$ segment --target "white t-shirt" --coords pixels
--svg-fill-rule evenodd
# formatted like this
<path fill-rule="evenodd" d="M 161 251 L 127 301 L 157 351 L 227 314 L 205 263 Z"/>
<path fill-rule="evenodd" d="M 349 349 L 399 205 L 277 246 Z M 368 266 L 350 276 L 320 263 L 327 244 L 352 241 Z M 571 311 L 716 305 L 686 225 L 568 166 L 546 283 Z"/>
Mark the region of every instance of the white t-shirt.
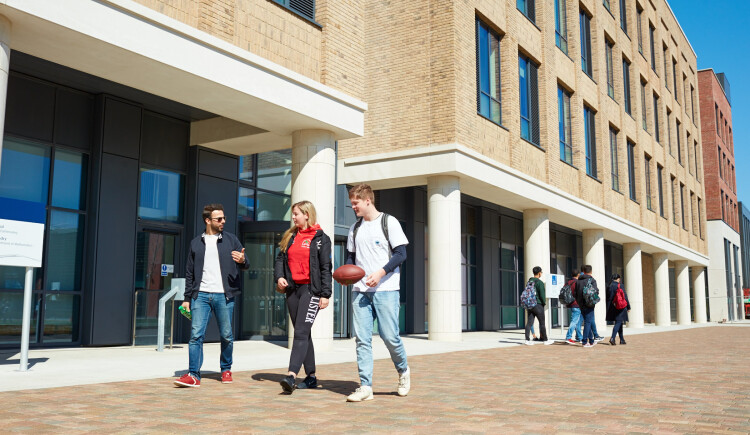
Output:
<path fill-rule="evenodd" d="M 377 218 L 371 221 L 363 220 L 358 230 L 356 240 L 356 248 L 353 244 L 353 233 L 354 225 L 350 228 L 347 243 L 347 250 L 356 254 L 355 261 L 356 265 L 364 269 L 366 273 L 365 277 L 353 285 L 353 291 L 365 292 L 380 291 L 398 291 L 400 287 L 400 267 L 383 277 L 376 287 L 368 287 L 365 283 L 366 277 L 386 265 L 390 258 L 389 251 L 393 248 L 409 243 L 396 217 L 390 216 L 387 222 L 390 242 L 385 237 L 381 223 L 383 214 L 381 213 Z"/>
<path fill-rule="evenodd" d="M 214 235 L 204 235 L 204 241 L 206 248 L 204 258 L 204 262 L 201 281 L 199 291 L 211 293 L 224 293 L 224 292 L 217 246 L 218 234 Z"/>

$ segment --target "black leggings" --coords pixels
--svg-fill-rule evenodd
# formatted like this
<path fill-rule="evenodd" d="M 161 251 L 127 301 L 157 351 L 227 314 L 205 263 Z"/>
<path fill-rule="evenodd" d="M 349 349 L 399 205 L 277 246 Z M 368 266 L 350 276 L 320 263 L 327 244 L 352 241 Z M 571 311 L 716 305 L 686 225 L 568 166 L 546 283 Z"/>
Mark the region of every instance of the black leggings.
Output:
<path fill-rule="evenodd" d="M 294 336 L 288 371 L 298 374 L 303 364 L 307 375 L 311 375 L 315 373 L 315 363 L 314 348 L 311 333 L 312 326 L 319 310 L 319 306 L 320 298 L 312 295 L 309 284 L 297 285 L 297 287 L 293 292 L 287 294 L 287 304 L 294 329 Z"/>
<path fill-rule="evenodd" d="M 535 317 L 539 320 L 540 338 L 541 341 L 547 341 L 547 336 L 545 319 L 544 306 L 537 304 L 532 308 L 527 311 L 527 321 L 525 331 L 525 338 L 528 342 L 531 328 L 533 325 Z"/>

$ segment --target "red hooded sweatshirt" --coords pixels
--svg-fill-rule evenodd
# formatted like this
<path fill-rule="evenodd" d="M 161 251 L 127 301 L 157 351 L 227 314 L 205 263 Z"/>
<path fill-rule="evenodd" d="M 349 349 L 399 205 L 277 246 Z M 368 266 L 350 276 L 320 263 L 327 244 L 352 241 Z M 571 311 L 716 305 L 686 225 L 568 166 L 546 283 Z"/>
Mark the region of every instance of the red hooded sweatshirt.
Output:
<path fill-rule="evenodd" d="M 287 253 L 289 266 L 292 276 L 293 281 L 298 284 L 310 284 L 310 248 L 312 240 L 316 233 L 321 227 L 317 224 L 304 230 L 298 230 L 292 245 L 288 248 Z"/>

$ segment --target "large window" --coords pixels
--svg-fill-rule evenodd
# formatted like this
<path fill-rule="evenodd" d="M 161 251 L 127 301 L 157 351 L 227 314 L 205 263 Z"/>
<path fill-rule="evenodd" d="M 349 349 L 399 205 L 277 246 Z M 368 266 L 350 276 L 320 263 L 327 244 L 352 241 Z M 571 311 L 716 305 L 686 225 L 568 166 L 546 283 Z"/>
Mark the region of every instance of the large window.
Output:
<path fill-rule="evenodd" d="M 627 141 L 627 153 L 628 169 L 629 191 L 630 200 L 637 201 L 636 190 L 635 162 L 635 145 L 632 141 Z"/>
<path fill-rule="evenodd" d="M 477 245 L 476 212 L 476 208 L 463 204 L 461 205 L 461 226 L 462 232 L 461 253 L 462 275 L 462 329 L 465 331 L 477 330 L 477 315 L 476 311 L 477 305 Z"/>
<path fill-rule="evenodd" d="M 652 70 L 656 73 L 656 62 L 655 39 L 655 27 L 649 22 L 649 38 L 650 46 L 651 64 Z"/>
<path fill-rule="evenodd" d="M 611 163 L 611 167 L 612 189 L 619 192 L 620 191 L 619 184 L 619 166 L 618 155 L 617 136 L 617 132 L 610 126 L 610 147 Z"/>
<path fill-rule="evenodd" d="M 641 102 L 642 126 L 643 130 L 648 131 L 647 119 L 646 96 L 646 82 L 641 78 Z"/>
<path fill-rule="evenodd" d="M 678 163 L 682 165 L 682 158 L 681 137 L 681 124 L 679 120 L 676 120 L 676 145 L 677 149 Z"/>
<path fill-rule="evenodd" d="M 588 76 L 593 76 L 593 71 L 591 43 L 591 29 L 590 27 L 591 19 L 584 11 L 580 11 L 580 34 L 581 42 L 581 61 L 582 69 Z"/>
<path fill-rule="evenodd" d="M 241 156 L 239 160 L 239 174 L 240 172 L 238 203 L 238 222 L 275 220 L 280 221 L 288 221 L 291 217 L 291 149 Z"/>
<path fill-rule="evenodd" d="M 555 43 L 564 53 L 568 54 L 567 27 L 567 23 L 566 0 L 555 0 Z"/>
<path fill-rule="evenodd" d="M 500 308 L 501 328 L 515 328 L 524 325 L 524 311 L 519 305 L 519 297 L 525 285 L 524 274 L 523 227 L 522 220 L 500 215 L 500 231 L 501 239 L 498 245 L 500 262 L 499 266 L 500 282 Z"/>
<path fill-rule="evenodd" d="M 584 106 L 584 118 L 585 142 L 586 174 L 595 178 L 597 177 L 597 161 L 596 157 L 595 114 L 589 107 Z"/>
<path fill-rule="evenodd" d="M 684 192 L 685 188 L 683 183 L 679 183 L 680 203 L 680 208 L 682 225 L 683 229 L 687 229 L 686 224 L 686 218 L 684 196 Z"/>
<path fill-rule="evenodd" d="M 659 111 L 659 97 L 655 92 L 653 95 L 653 100 L 654 122 L 654 132 L 656 141 L 660 144 Z"/>
<path fill-rule="evenodd" d="M 626 0 L 619 0 L 620 14 L 620 21 L 621 29 L 625 32 L 626 36 L 628 34 L 627 13 Z"/>
<path fill-rule="evenodd" d="M 608 40 L 605 40 L 605 46 L 607 81 L 607 91 L 609 96 L 614 99 L 615 98 L 614 91 L 614 76 L 613 53 L 614 43 Z"/>
<path fill-rule="evenodd" d="M 45 224 L 43 267 L 33 270 L 33 283 L 30 343 L 73 343 L 79 341 L 79 319 L 82 288 L 88 164 L 88 154 L 49 144 L 24 140 L 6 136 L 3 145 L 0 172 L 0 209 L 6 218 Z M 0 345 L 19 343 L 21 325 L 25 269 L 18 267 L 0 266 Z"/>
<path fill-rule="evenodd" d="M 664 179 L 663 175 L 664 169 L 661 165 L 657 165 L 657 181 L 658 195 L 659 209 L 659 213 L 661 217 L 665 217 L 664 201 L 664 197 L 663 193 L 664 189 Z"/>
<path fill-rule="evenodd" d="M 527 57 L 523 55 L 519 55 L 519 75 L 520 115 L 521 137 L 526 140 L 536 145 L 540 145 L 539 119 L 538 96 L 538 67 Z"/>
<path fill-rule="evenodd" d="M 642 27 L 642 23 L 643 9 L 639 7 L 638 6 L 637 13 L 637 28 L 638 50 L 642 55 L 643 53 L 643 48 Z"/>
<path fill-rule="evenodd" d="M 623 96 L 625 112 L 632 116 L 631 102 L 630 73 L 630 64 L 624 57 L 622 62 L 623 76 Z"/>
<path fill-rule="evenodd" d="M 535 0 L 516 0 L 518 10 L 526 16 L 527 18 L 533 22 L 535 22 Z"/>
<path fill-rule="evenodd" d="M 571 94 L 558 85 L 558 99 L 559 121 L 560 158 L 563 161 L 573 166 L 572 153 L 572 138 L 571 117 L 570 104 Z"/>
<path fill-rule="evenodd" d="M 477 110 L 480 115 L 500 125 L 502 124 L 501 105 L 500 62 L 500 49 L 499 36 L 485 24 L 477 18 L 476 22 L 477 66 Z"/>
<path fill-rule="evenodd" d="M 651 157 L 647 155 L 644 155 L 645 180 L 646 196 L 646 201 L 647 209 L 653 211 L 652 202 L 652 190 L 651 185 L 652 187 L 651 176 Z"/>
<path fill-rule="evenodd" d="M 140 195 L 138 213 L 140 219 L 164 221 L 179 224 L 183 223 L 183 209 L 184 175 L 166 170 L 141 168 L 140 173 Z"/>

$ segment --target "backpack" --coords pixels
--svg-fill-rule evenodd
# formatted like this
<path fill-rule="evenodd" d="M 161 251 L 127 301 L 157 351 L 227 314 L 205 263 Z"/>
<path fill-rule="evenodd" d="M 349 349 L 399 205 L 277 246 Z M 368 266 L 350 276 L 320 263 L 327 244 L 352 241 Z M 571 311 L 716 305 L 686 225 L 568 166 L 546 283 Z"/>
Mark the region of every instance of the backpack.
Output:
<path fill-rule="evenodd" d="M 381 228 L 385 238 L 389 245 L 388 256 L 390 261 L 392 254 L 392 247 L 390 243 L 388 225 L 388 219 L 390 216 L 386 213 L 382 211 Z M 356 237 L 359 229 L 363 221 L 363 217 L 359 217 L 356 222 L 353 228 L 352 241 L 353 246 L 354 246 L 356 250 Z"/>
<path fill-rule="evenodd" d="M 521 307 L 528 310 L 532 308 L 537 305 L 537 299 L 535 283 L 530 279 L 520 296 L 520 303 Z"/>
<path fill-rule="evenodd" d="M 614 298 L 614 305 L 616 309 L 623 309 L 627 307 L 628 303 L 627 301 L 623 290 L 618 283 L 618 287 Z"/>
<path fill-rule="evenodd" d="M 586 283 L 582 291 L 583 298 L 584 302 L 587 307 L 594 307 L 600 300 L 598 292 L 591 283 L 593 278 L 589 278 Z"/>
<path fill-rule="evenodd" d="M 568 305 L 574 303 L 575 299 L 572 293 L 572 290 L 569 284 L 565 284 L 560 291 L 559 296 L 559 301 L 561 304 Z"/>

